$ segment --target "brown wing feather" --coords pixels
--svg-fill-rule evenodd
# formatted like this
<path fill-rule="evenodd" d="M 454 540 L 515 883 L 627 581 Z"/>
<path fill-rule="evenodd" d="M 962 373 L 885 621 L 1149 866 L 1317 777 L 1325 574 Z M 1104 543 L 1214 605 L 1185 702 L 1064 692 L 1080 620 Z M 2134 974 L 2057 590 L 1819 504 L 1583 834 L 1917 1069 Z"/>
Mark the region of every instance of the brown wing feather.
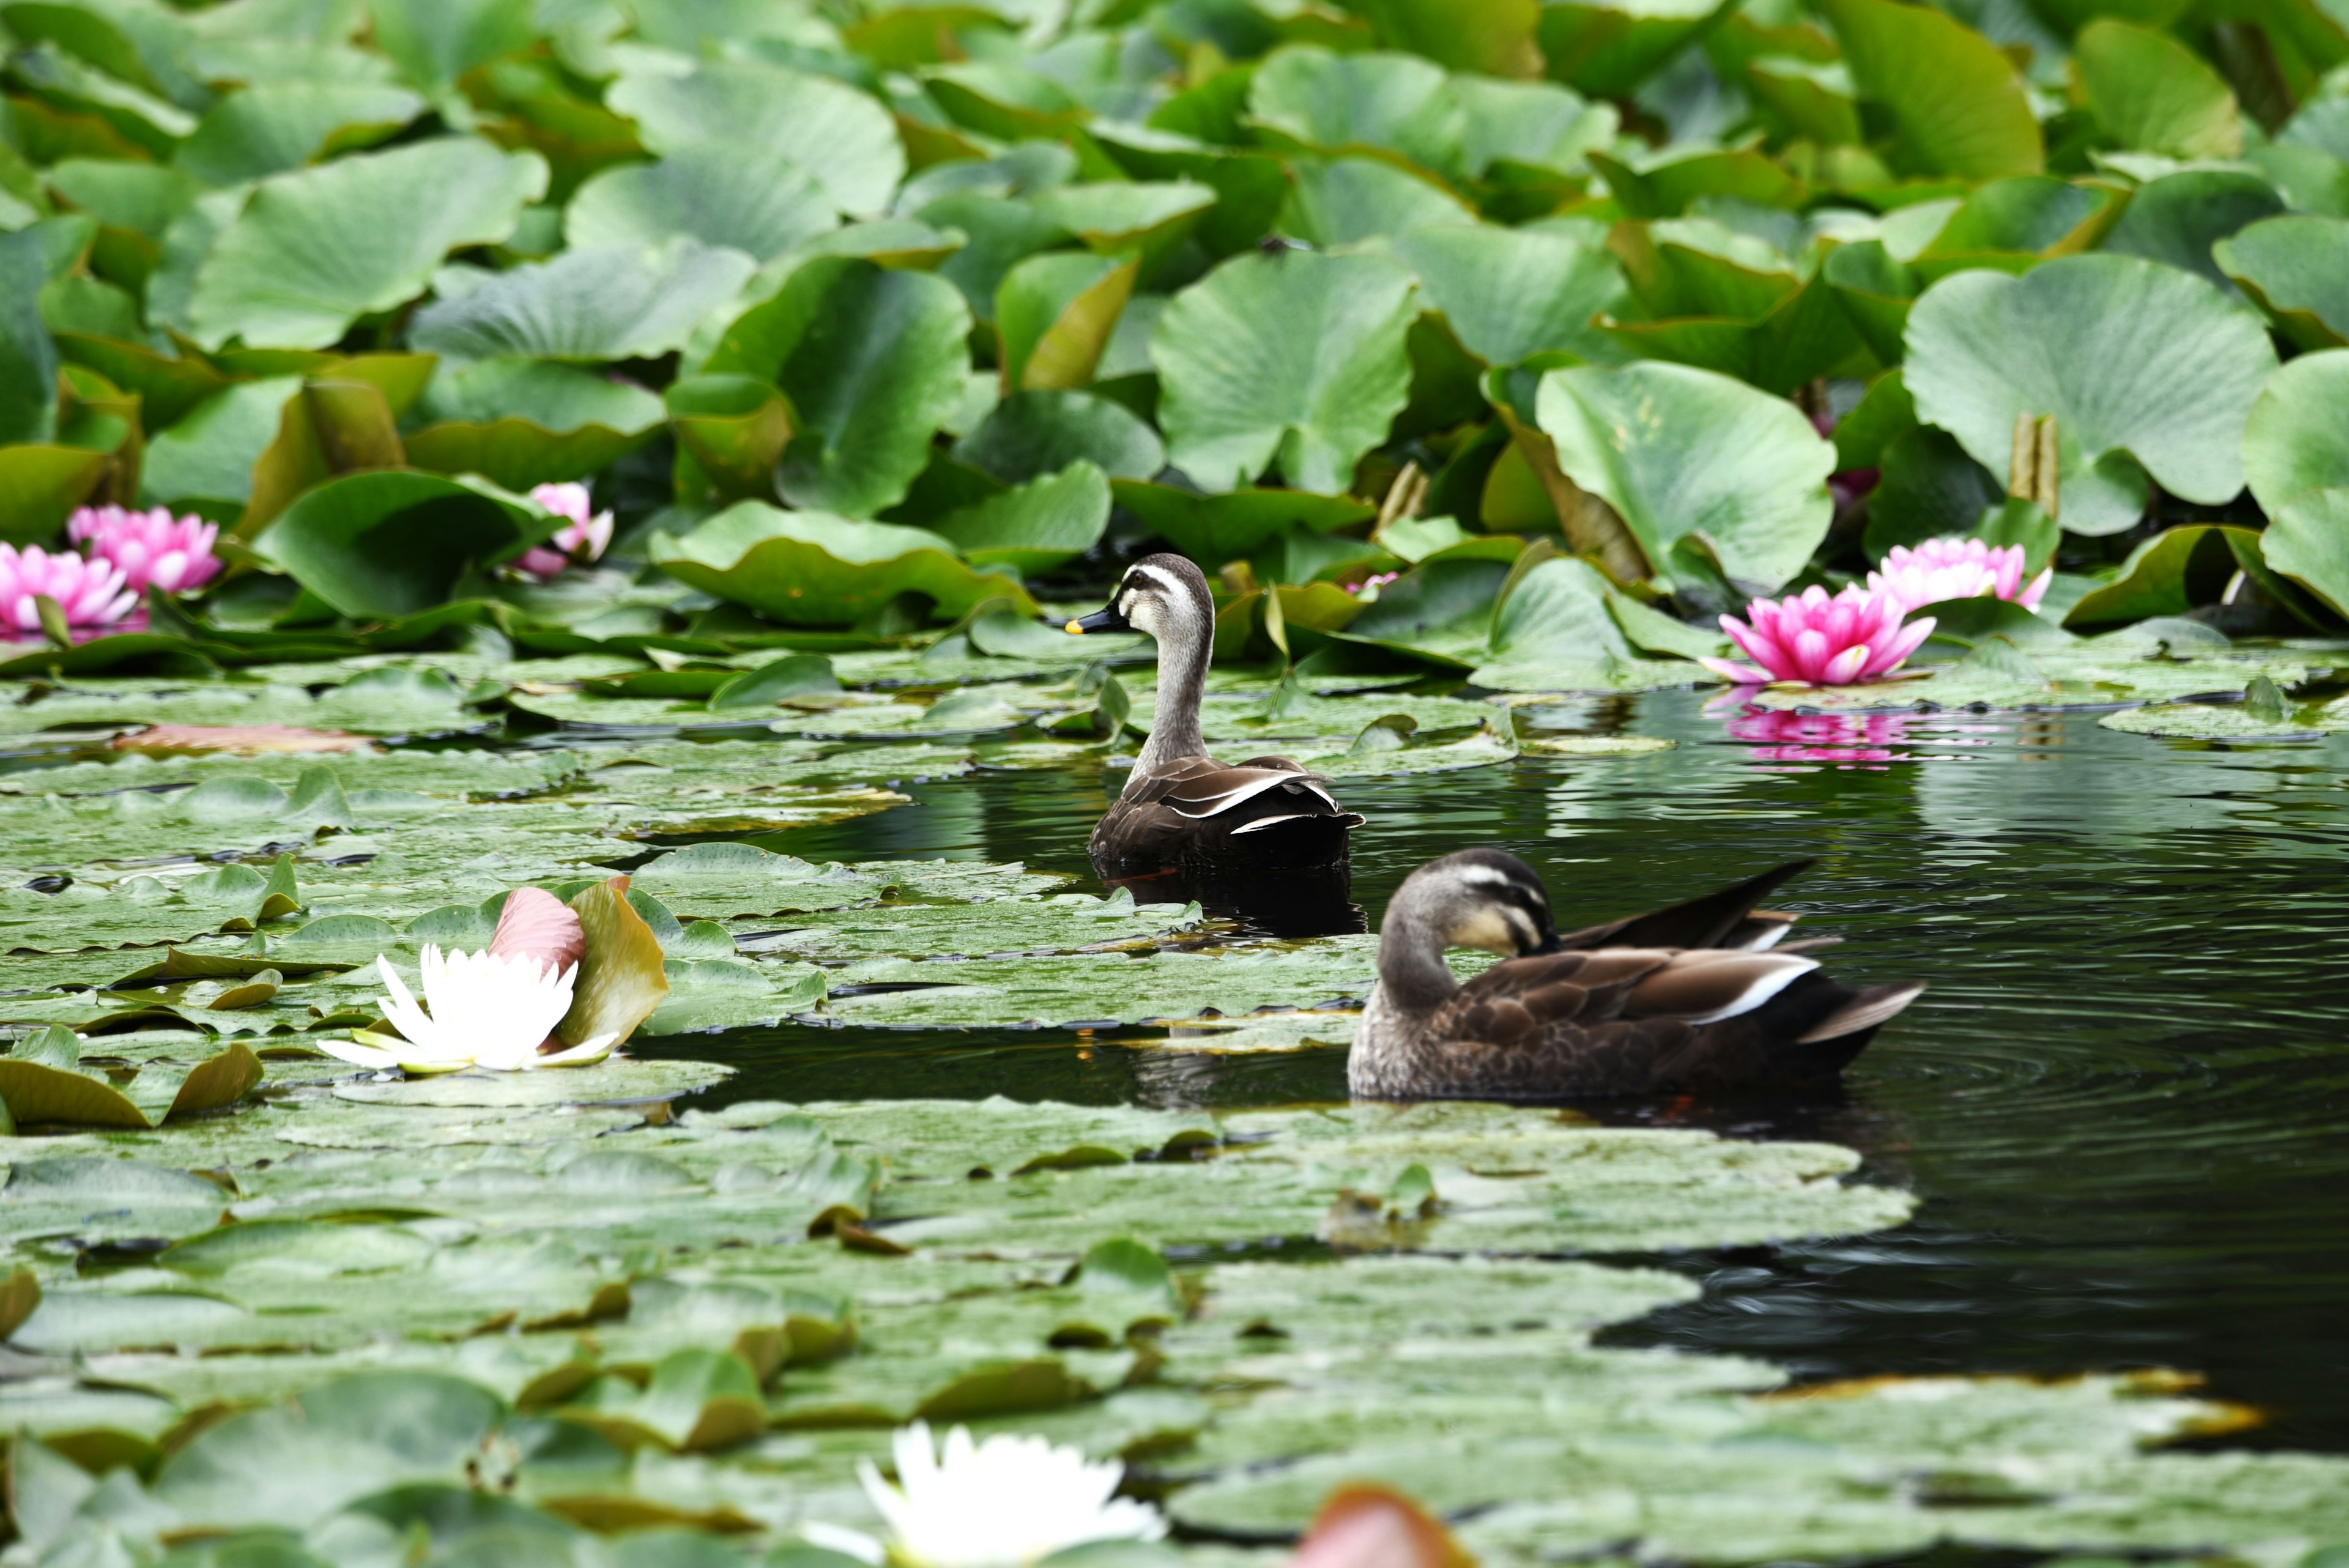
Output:
<path fill-rule="evenodd" d="M 1323 778 L 1284 758 L 1262 758 L 1234 766 L 1204 756 L 1181 759 L 1129 786 L 1095 827 L 1090 846 L 1094 857 L 1119 865 L 1182 865 L 1231 860 L 1278 865 L 1328 865 L 1344 859 L 1347 833 L 1363 819 L 1340 807 Z"/>

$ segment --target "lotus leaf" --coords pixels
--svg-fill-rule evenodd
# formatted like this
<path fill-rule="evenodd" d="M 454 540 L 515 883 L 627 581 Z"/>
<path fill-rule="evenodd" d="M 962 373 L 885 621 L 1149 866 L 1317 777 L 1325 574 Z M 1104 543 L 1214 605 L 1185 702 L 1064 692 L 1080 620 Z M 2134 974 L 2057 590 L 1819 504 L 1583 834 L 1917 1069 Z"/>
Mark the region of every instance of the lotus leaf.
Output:
<path fill-rule="evenodd" d="M 1612 369 L 1591 368 L 1551 371 L 1542 379 L 1537 406 L 1542 428 L 1556 444 L 1559 467 L 1578 485 L 1613 505 L 1664 581 L 1698 586 L 1726 584 L 1736 592 L 1769 592 L 1795 574 L 1825 534 L 1831 510 L 1824 485 L 1834 452 L 1790 406 L 1720 375 L 1674 365 L 1636 364 Z"/>
<path fill-rule="evenodd" d="M 664 155 L 710 143 L 762 147 L 796 162 L 825 190 L 841 212 L 872 215 L 884 210 L 905 169 L 905 154 L 885 109 L 843 83 L 756 60 L 706 60 L 682 75 L 656 72 L 624 77 L 608 93 L 609 107 L 635 119 L 647 149 Z"/>
<path fill-rule="evenodd" d="M 2349 288 L 2329 261 L 2349 239 L 2349 220 L 2297 214 L 2254 223 L 2219 243 L 2214 249 L 2217 265 L 2276 318 L 2284 333 L 2304 349 L 2336 348 L 2349 342 Z"/>
<path fill-rule="evenodd" d="M 1023 613 L 1034 613 L 1035 604 L 1015 579 L 971 570 L 957 557 L 950 541 L 925 530 L 849 519 L 817 512 L 785 513 L 761 503 L 746 500 L 710 519 L 682 538 L 657 535 L 648 547 L 664 570 L 696 587 L 793 625 L 834 625 L 862 618 L 909 592 L 927 595 L 938 615 L 956 616 L 989 598 L 1001 597 Z"/>
<path fill-rule="evenodd" d="M 839 217 L 826 191 L 802 166 L 783 154 L 711 141 L 687 144 L 657 162 L 609 169 L 585 183 L 564 210 L 564 238 L 575 249 L 620 244 L 657 246 L 682 234 L 709 247 L 731 247 L 766 263 L 838 226 Z"/>
<path fill-rule="evenodd" d="M 2258 322 L 2201 279 L 2133 257 L 2083 254 L 2050 262 L 2020 279 L 1984 270 L 1955 274 L 1929 289 L 1909 317 L 1905 380 L 1921 420 L 1951 431 L 1971 456 L 1995 472 L 2006 470 L 2017 415 L 2054 415 L 2061 455 L 2061 522 L 2072 532 L 2095 535 L 2122 531 L 2135 523 L 2147 504 L 2149 481 L 2180 496 L 2213 504 L 2230 500 L 2242 488 L 2242 422 L 2275 360 Z"/>
<path fill-rule="evenodd" d="M 481 140 L 444 137 L 277 175 L 261 182 L 204 249 L 195 271 L 187 311 L 191 334 L 209 349 L 237 338 L 252 348 L 313 348 L 332 345 L 358 317 L 393 308 L 419 296 L 446 253 L 460 246 L 497 242 L 511 233 L 523 204 L 544 193 L 546 165 L 533 154 L 504 154 Z M 387 232 L 379 219 L 391 212 L 413 215 Z M 346 254 L 366 258 L 359 266 L 347 265 Z"/>
<path fill-rule="evenodd" d="M 635 243 L 571 250 L 546 263 L 523 266 L 487 278 L 459 297 L 442 299 L 417 313 L 409 338 L 418 347 L 466 360 L 511 356 L 592 362 L 631 358 L 654 358 L 681 347 L 700 318 L 731 303 L 752 270 L 751 261 L 737 252 L 680 241 L 656 254 Z"/>
<path fill-rule="evenodd" d="M 1173 299 L 1154 334 L 1151 351 L 1164 383 L 1162 411 L 1170 462 L 1212 493 L 1226 493 L 1257 481 L 1272 466 L 1297 490 L 1341 492 L 1359 456 L 1381 441 L 1407 400 L 1410 367 L 1403 342 L 1410 319 L 1411 278 L 1400 269 L 1374 258 L 1291 253 L 1237 257 Z"/>

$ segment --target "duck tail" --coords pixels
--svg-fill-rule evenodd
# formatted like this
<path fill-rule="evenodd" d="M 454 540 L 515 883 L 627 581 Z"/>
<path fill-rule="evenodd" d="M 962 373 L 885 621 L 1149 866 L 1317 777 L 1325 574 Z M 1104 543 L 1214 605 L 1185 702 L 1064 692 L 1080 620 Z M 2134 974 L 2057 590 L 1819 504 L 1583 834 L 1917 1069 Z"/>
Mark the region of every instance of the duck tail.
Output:
<path fill-rule="evenodd" d="M 1797 1038 L 1796 1044 L 1812 1044 L 1843 1041 L 1853 1035 L 1871 1032 L 1900 1012 L 1926 990 L 1924 983 L 1914 982 L 1882 985 L 1863 989 Z"/>

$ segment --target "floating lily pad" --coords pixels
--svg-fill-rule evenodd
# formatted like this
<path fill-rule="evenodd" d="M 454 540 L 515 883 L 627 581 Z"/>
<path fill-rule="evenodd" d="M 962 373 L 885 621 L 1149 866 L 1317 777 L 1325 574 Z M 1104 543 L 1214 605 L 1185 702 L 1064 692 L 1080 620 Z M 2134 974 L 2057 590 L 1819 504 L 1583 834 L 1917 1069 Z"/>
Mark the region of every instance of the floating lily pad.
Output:
<path fill-rule="evenodd" d="M 1015 579 L 973 570 L 958 558 L 950 541 L 922 529 L 853 520 L 819 512 L 786 513 L 759 502 L 744 501 L 712 518 L 681 538 L 658 534 L 647 546 L 657 566 L 686 583 L 791 625 L 840 625 L 863 618 L 908 592 L 927 596 L 938 615 L 955 617 L 988 599 L 1002 598 L 1021 613 L 1034 614 L 1035 603 Z"/>

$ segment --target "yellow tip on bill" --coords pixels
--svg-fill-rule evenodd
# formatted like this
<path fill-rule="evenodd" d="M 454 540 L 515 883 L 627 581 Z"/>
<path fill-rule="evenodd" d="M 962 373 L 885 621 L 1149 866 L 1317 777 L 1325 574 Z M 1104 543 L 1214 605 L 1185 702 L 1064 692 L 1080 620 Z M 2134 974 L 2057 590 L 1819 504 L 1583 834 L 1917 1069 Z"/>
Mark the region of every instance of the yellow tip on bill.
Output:
<path fill-rule="evenodd" d="M 1083 628 L 1077 620 L 1071 619 L 1065 624 L 1064 629 L 1071 635 L 1083 635 Z"/>

